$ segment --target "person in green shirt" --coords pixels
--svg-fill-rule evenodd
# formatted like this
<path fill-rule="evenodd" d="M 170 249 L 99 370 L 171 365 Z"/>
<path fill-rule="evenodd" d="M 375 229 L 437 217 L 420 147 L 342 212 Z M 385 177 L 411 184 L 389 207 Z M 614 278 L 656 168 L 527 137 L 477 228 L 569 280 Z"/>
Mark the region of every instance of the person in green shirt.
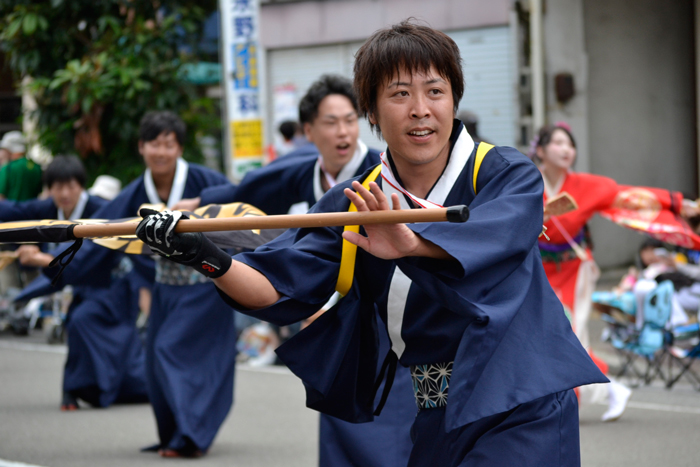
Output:
<path fill-rule="evenodd" d="M 6 199 L 16 201 L 22 201 L 31 199 L 37 197 L 42 190 L 42 174 L 41 167 L 33 161 L 26 158 L 26 140 L 20 131 L 12 131 L 5 134 L 0 142 L 0 148 L 9 151 L 10 155 L 10 162 L 0 169 L 0 199 Z"/>

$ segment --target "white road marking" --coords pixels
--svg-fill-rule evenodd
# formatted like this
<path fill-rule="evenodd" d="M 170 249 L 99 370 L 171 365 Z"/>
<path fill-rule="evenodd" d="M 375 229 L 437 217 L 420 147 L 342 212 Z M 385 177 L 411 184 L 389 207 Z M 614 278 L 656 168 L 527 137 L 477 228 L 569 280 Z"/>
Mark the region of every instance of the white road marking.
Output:
<path fill-rule="evenodd" d="M 43 467 L 37 465 L 29 464 L 18 462 L 8 461 L 1 459 L 0 460 L 0 467 Z"/>
<path fill-rule="evenodd" d="M 283 366 L 271 366 L 253 367 L 243 363 L 236 365 L 236 369 L 239 370 L 254 372 L 274 374 L 289 375 L 294 375 L 287 367 Z"/>
<path fill-rule="evenodd" d="M 700 414 L 700 407 L 684 406 L 649 403 L 629 401 L 627 405 L 629 408 L 649 410 L 671 412 L 681 413 L 688 414 Z"/>
<path fill-rule="evenodd" d="M 62 354 L 64 355 L 67 354 L 67 348 L 62 345 L 37 344 L 17 342 L 0 341 L 0 348 L 4 349 L 15 350 L 32 351 L 49 353 Z"/>
<path fill-rule="evenodd" d="M 67 354 L 67 347 L 63 345 L 59 345 L 39 344 L 19 342 L 13 341 L 9 342 L 0 340 L 0 349 L 28 351 L 51 353 L 64 355 Z M 283 366 L 269 366 L 255 367 L 242 363 L 236 364 L 237 370 L 273 374 L 292 375 L 291 371 L 287 368 Z"/>

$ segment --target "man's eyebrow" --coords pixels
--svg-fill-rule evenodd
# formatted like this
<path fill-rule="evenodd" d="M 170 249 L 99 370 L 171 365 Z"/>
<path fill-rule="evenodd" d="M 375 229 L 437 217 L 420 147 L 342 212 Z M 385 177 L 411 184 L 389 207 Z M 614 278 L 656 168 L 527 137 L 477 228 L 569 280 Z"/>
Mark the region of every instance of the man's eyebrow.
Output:
<path fill-rule="evenodd" d="M 334 114 L 326 114 L 321 116 L 321 118 L 326 119 L 335 119 L 352 117 L 357 116 L 357 112 L 353 110 L 345 115 L 340 117 Z"/>
<path fill-rule="evenodd" d="M 438 83 L 446 83 L 446 81 L 440 77 L 436 77 L 424 82 L 423 84 L 429 84 L 427 85 Z M 402 86 L 411 86 L 412 83 L 406 82 L 397 81 L 388 85 L 388 88 Z"/>
<path fill-rule="evenodd" d="M 425 82 L 424 84 L 434 84 L 439 82 L 444 83 L 446 83 L 447 82 L 443 79 L 439 77 L 437 77 Z"/>

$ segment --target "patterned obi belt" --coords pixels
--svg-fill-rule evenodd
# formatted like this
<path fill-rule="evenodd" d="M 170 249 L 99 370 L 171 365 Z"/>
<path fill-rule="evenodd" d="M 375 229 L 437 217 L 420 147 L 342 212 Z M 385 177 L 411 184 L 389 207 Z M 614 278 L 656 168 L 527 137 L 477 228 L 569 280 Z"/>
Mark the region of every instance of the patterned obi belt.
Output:
<path fill-rule="evenodd" d="M 571 260 L 578 259 L 576 253 L 569 243 L 559 244 L 543 241 L 539 241 L 538 243 L 541 255 L 542 261 L 547 262 L 561 263 Z M 582 229 L 577 236 L 573 238 L 575 243 L 581 246 L 582 249 L 586 250 L 590 247 L 590 242 L 586 233 Z"/>
<path fill-rule="evenodd" d="M 162 257 L 158 256 L 155 258 L 156 266 L 156 276 L 155 281 L 162 284 L 183 286 L 184 285 L 191 285 L 208 282 L 208 278 L 194 270 L 193 268 L 176 263 Z"/>
<path fill-rule="evenodd" d="M 441 363 L 411 366 L 411 373 L 415 398 L 419 410 L 437 408 L 446 406 L 453 362 Z"/>

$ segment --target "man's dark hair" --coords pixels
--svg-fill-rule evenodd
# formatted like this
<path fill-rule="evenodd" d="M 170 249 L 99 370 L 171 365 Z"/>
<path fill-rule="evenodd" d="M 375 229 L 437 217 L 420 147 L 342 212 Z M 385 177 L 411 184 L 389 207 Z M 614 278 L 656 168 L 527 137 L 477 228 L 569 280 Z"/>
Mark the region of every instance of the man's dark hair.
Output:
<path fill-rule="evenodd" d="M 337 75 L 324 75 L 318 80 L 313 83 L 299 104 L 299 119 L 302 125 L 305 123 L 312 123 L 318 115 L 318 109 L 322 100 L 329 95 L 336 94 L 347 97 L 351 102 L 355 111 L 359 113 L 358 102 L 354 92 L 352 82 L 347 78 Z"/>
<path fill-rule="evenodd" d="M 358 100 L 361 116 L 375 115 L 377 110 L 377 94 L 379 89 L 402 71 L 412 74 L 416 72 L 427 73 L 433 66 L 441 77 L 449 81 L 452 89 L 455 114 L 464 92 L 464 81 L 460 51 L 455 42 L 443 32 L 414 23 L 412 18 L 387 28 L 377 31 L 364 43 L 355 55 L 354 74 L 354 87 Z M 370 123 L 374 131 L 375 126 Z"/>
<path fill-rule="evenodd" d="M 162 134 L 174 133 L 180 146 L 184 147 L 186 131 L 186 126 L 180 117 L 173 112 L 169 111 L 148 111 L 142 118 L 140 122 L 139 133 L 139 141 L 146 142 L 152 141 Z"/>
<path fill-rule="evenodd" d="M 86 171 L 84 166 L 80 159 L 74 155 L 57 155 L 43 172 L 43 180 L 45 185 L 49 188 L 56 182 L 60 182 L 67 183 L 74 179 L 84 188 L 86 183 Z"/>
<path fill-rule="evenodd" d="M 290 141 L 293 139 L 299 128 L 299 124 L 295 121 L 291 120 L 287 120 L 280 124 L 278 129 L 286 141 Z"/>

